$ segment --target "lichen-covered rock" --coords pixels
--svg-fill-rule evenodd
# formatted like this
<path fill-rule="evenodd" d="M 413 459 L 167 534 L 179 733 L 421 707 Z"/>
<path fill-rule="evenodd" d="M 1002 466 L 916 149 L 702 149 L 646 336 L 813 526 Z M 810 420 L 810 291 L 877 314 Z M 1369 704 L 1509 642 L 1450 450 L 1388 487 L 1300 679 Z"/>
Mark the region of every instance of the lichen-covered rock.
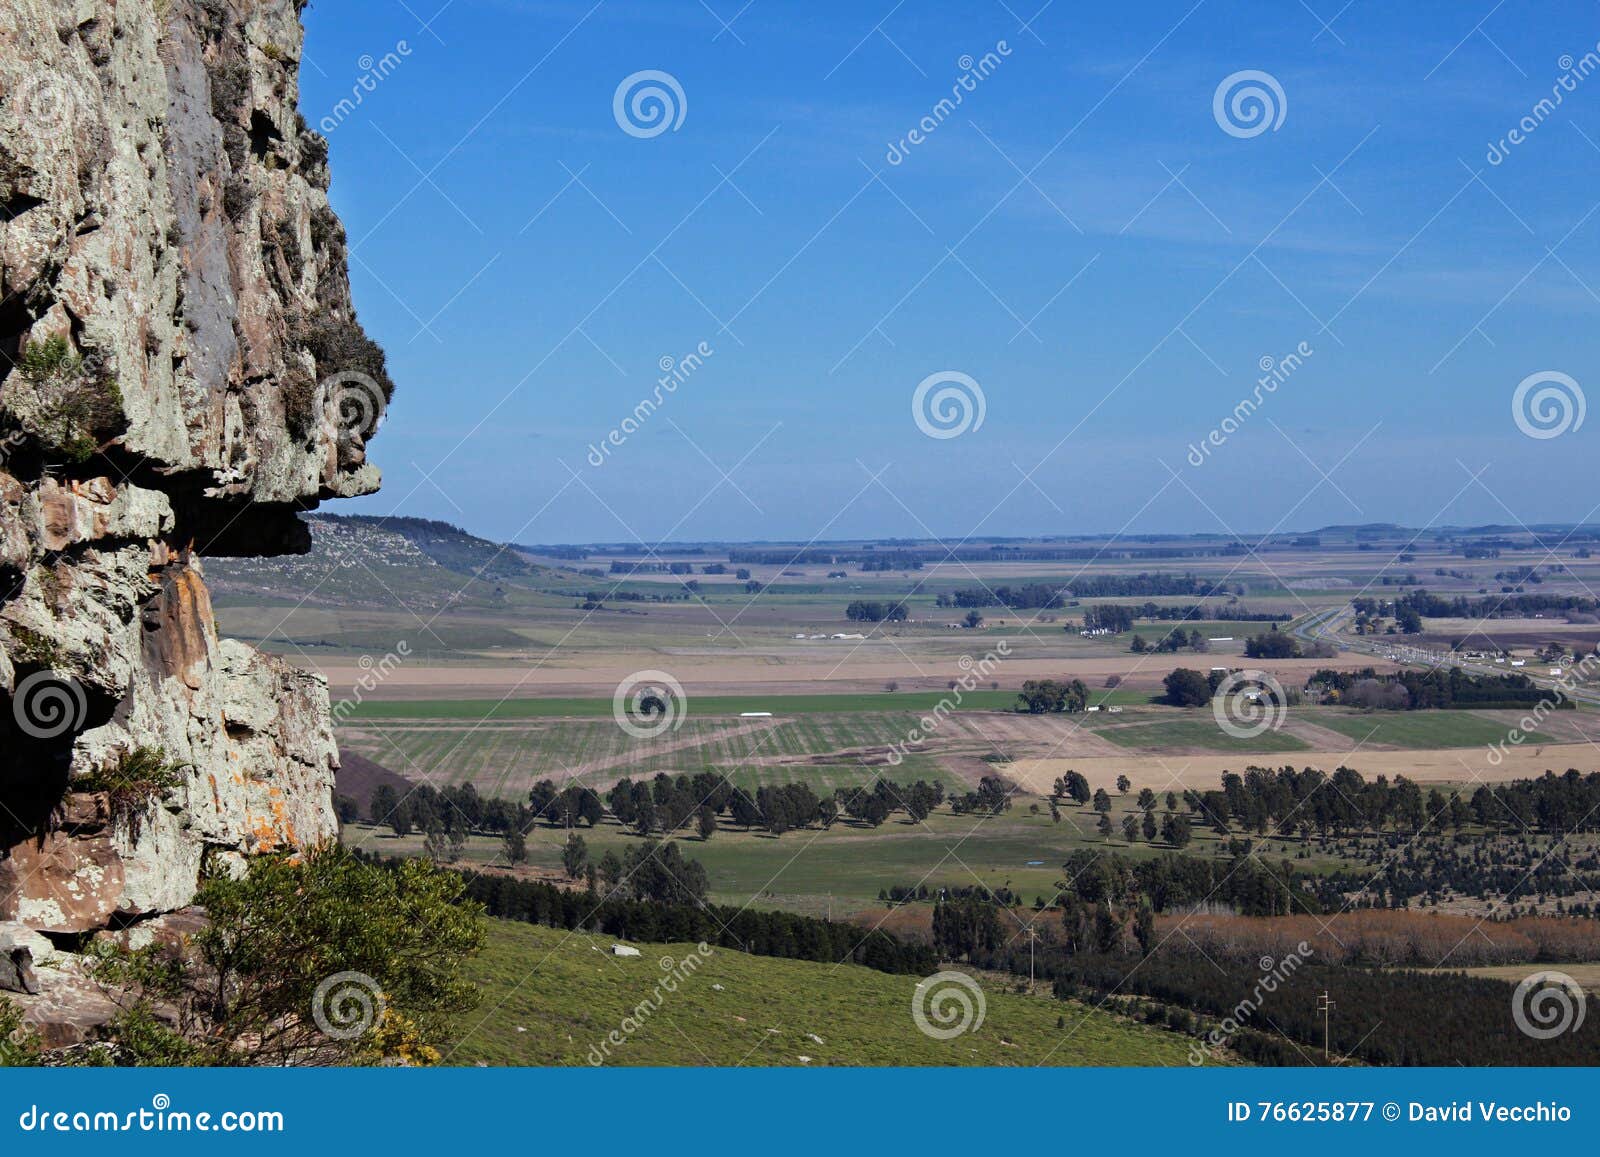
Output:
<path fill-rule="evenodd" d="M 0 926 L 13 944 L 42 933 L 65 945 L 104 928 L 124 929 L 188 906 L 206 872 L 239 872 L 249 856 L 304 847 L 337 834 L 331 796 L 336 757 L 325 682 L 218 636 L 201 563 L 204 556 L 293 553 L 308 546 L 299 513 L 326 499 L 372 492 L 380 481 L 364 450 L 392 393 L 382 353 L 359 328 L 350 299 L 343 229 L 327 204 L 326 144 L 298 116 L 297 66 L 302 43 L 298 0 L 7 0 L 0 8 L 0 803 Z M 177 770 L 175 785 L 129 810 L 95 788 L 138 750 L 156 750 Z M 88 990 L 39 995 L 37 1008 L 78 1007 L 85 1022 L 105 1014 Z M 83 989 L 81 969 L 38 968 L 40 984 L 67 975 Z"/>

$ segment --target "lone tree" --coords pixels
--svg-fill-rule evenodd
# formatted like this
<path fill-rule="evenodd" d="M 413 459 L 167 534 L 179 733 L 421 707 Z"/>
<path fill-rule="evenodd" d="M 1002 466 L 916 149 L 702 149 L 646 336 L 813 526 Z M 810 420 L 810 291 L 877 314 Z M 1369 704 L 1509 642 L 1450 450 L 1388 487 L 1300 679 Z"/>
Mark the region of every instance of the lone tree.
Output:
<path fill-rule="evenodd" d="M 563 866 L 568 876 L 575 879 L 583 875 L 589 863 L 589 855 L 586 843 L 581 835 L 573 833 L 564 846 L 562 856 Z"/>
<path fill-rule="evenodd" d="M 528 858 L 526 838 L 523 832 L 513 827 L 506 832 L 502 839 L 503 851 L 509 864 L 514 866 L 526 862 Z"/>
<path fill-rule="evenodd" d="M 1179 851 L 1189 844 L 1192 837 L 1191 825 L 1188 816 L 1180 814 L 1168 814 L 1163 821 L 1161 833 L 1163 840 Z"/>
<path fill-rule="evenodd" d="M 1117 776 L 1116 787 L 1119 794 L 1126 795 L 1131 788 L 1131 780 L 1124 774 Z"/>
<path fill-rule="evenodd" d="M 394 787 L 388 784 L 380 784 L 373 792 L 370 798 L 368 810 L 368 819 L 374 824 L 379 825 L 386 824 L 399 803 L 399 797 Z"/>
<path fill-rule="evenodd" d="M 1206 705 L 1212 697 L 1212 689 L 1206 676 L 1195 670 L 1180 668 L 1170 673 L 1164 680 L 1166 703 L 1180 707 L 1197 707 Z"/>
<path fill-rule="evenodd" d="M 1155 933 L 1154 913 L 1148 900 L 1142 898 L 1135 913 L 1133 928 L 1142 955 L 1148 956 L 1152 950 Z"/>

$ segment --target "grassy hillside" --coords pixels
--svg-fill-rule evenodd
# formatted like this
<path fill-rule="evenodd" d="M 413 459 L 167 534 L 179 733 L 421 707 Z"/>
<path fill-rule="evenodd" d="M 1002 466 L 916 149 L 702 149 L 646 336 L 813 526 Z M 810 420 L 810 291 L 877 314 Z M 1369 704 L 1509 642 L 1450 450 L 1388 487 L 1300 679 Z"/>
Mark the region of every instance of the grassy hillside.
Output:
<path fill-rule="evenodd" d="M 718 948 L 678 984 L 605 1063 L 632 1065 L 799 1065 L 803 1055 L 814 1065 L 1186 1065 L 1188 1039 L 1073 1003 L 1006 992 L 985 978 L 986 1016 L 980 1028 L 948 1041 L 933 1040 L 918 1030 L 911 1013 L 919 979 L 865 969 L 754 957 Z M 446 1061 L 454 1065 L 580 1065 L 654 990 L 675 964 L 699 956 L 694 945 L 640 945 L 641 958 L 616 958 L 611 938 L 492 920 L 489 946 L 471 969 L 485 996 L 479 1008 L 463 1019 L 463 1037 Z"/>

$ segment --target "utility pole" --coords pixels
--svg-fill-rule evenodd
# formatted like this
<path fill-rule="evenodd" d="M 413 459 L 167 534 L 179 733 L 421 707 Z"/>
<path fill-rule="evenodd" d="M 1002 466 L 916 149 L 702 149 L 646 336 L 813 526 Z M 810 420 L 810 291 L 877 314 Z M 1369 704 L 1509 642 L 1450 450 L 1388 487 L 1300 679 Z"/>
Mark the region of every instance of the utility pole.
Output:
<path fill-rule="evenodd" d="M 1335 1003 L 1330 998 L 1330 993 L 1326 990 L 1319 998 L 1318 1011 L 1322 1012 L 1324 1019 L 1325 1040 L 1324 1045 L 1324 1052 L 1325 1062 L 1330 1059 L 1330 1015 Z"/>
<path fill-rule="evenodd" d="M 1035 979 L 1035 970 L 1034 965 L 1036 937 L 1037 935 L 1035 926 L 1030 922 L 1028 929 L 1030 941 L 1030 995 L 1033 991 Z"/>

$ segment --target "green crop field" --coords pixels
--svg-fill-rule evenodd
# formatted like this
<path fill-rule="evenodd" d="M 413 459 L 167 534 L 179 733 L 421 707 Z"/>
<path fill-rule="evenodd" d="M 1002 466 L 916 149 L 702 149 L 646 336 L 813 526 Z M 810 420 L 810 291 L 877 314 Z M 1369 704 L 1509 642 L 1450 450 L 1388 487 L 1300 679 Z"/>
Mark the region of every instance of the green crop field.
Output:
<path fill-rule="evenodd" d="M 1467 711 L 1451 710 L 1407 712 L 1367 712 L 1355 713 L 1324 710 L 1299 712 L 1299 717 L 1358 741 L 1415 749 L 1488 746 L 1507 739 L 1508 726 Z M 1527 743 L 1551 743 L 1557 741 L 1548 735 L 1533 733 L 1527 737 Z"/>
<path fill-rule="evenodd" d="M 608 784 L 619 778 L 709 770 L 749 785 L 803 780 L 822 786 L 870 781 L 870 770 L 857 759 L 848 780 L 839 779 L 840 769 L 853 763 L 848 757 L 812 762 L 812 757 L 903 742 L 918 720 L 916 714 L 853 712 L 834 716 L 809 715 L 771 720 L 693 718 L 658 738 L 640 739 L 625 732 L 611 719 L 531 719 L 522 723 L 462 723 L 388 721 L 367 726 L 348 726 L 340 734 L 341 745 L 408 776 L 441 785 L 472 782 L 482 794 L 521 799 L 539 778 Z M 961 782 L 929 756 L 911 751 L 889 774 L 900 780 L 930 779 L 954 786 Z M 762 763 L 781 758 L 794 761 L 775 768 Z M 987 750 L 980 738 L 973 746 Z"/>
<path fill-rule="evenodd" d="M 525 1065 L 851 1066 L 860 1065 L 970 1066 L 1099 1065 L 1179 1066 L 1188 1064 L 1188 1038 L 1080 1004 L 1016 992 L 982 978 L 983 1020 L 972 1030 L 947 1041 L 920 1032 L 911 1012 L 922 978 L 886 974 L 850 964 L 840 966 L 757 957 L 718 947 L 703 954 L 690 944 L 640 945 L 641 957 L 615 957 L 612 938 L 492 920 L 489 947 L 468 969 L 482 992 L 481 1006 L 461 1017 L 461 1037 L 444 1059 L 448 1065 Z M 614 1031 L 624 1042 L 599 1051 Z M 675 992 L 657 985 L 671 976 Z"/>
<path fill-rule="evenodd" d="M 1223 731 L 1208 714 L 1202 719 L 1177 719 L 1118 727 L 1101 727 L 1096 730 L 1097 735 L 1122 747 L 1155 750 L 1171 749 L 1176 750 L 1196 749 L 1226 753 L 1272 753 L 1310 750 L 1309 745 L 1294 736 L 1271 730 L 1249 739 L 1236 738 Z"/>

